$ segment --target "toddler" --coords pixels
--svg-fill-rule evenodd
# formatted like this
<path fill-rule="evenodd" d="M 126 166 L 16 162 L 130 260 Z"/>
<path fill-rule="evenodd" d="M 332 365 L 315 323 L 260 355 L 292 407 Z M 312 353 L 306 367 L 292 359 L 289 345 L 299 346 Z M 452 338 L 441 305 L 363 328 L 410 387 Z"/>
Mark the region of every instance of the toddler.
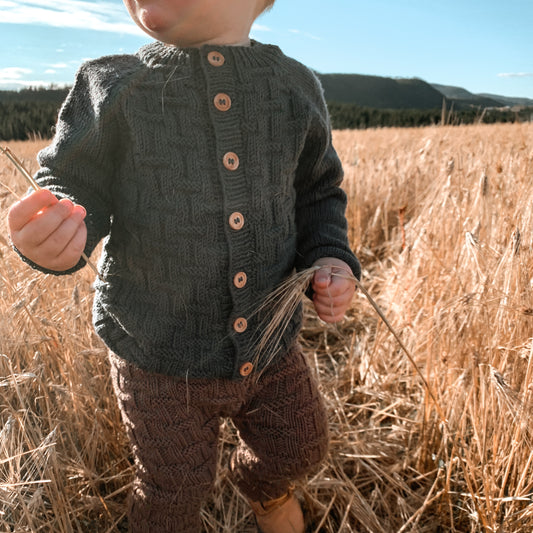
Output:
<path fill-rule="evenodd" d="M 291 484 L 318 466 L 327 452 L 328 432 L 324 406 L 296 339 L 301 323 L 300 307 L 289 319 L 275 352 L 252 356 L 270 312 L 259 305 L 292 272 L 318 265 L 308 293 L 321 320 L 339 322 L 351 301 L 355 287 L 346 272 L 359 276 L 361 267 L 348 246 L 341 164 L 332 146 L 328 115 L 318 79 L 300 63 L 285 56 L 277 47 L 249 40 L 252 23 L 274 0 L 124 0 L 132 19 L 155 40 L 134 54 L 105 57 L 85 63 L 78 72 L 73 87 L 60 112 L 54 141 L 39 154 L 38 182 L 44 189 L 30 194 L 10 209 L 8 221 L 12 242 L 25 261 L 46 273 L 69 274 L 84 266 L 83 251 L 88 256 L 104 237 L 93 309 L 94 327 L 109 348 L 113 383 L 137 467 L 129 508 L 131 532 L 197 532 L 200 528 L 200 507 L 212 488 L 215 475 L 220 417 L 231 417 L 241 439 L 229 462 L 232 479 L 249 501 L 261 532 L 268 533 L 304 532 L 304 518 Z"/>

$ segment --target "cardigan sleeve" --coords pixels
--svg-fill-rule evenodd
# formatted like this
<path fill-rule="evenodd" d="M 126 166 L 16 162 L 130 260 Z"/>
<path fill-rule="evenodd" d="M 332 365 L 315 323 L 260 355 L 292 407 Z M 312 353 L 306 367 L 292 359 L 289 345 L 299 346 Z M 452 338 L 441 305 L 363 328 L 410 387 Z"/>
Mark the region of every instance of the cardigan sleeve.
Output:
<path fill-rule="evenodd" d="M 347 233 L 347 222 L 345 216 L 347 197 L 344 191 L 340 186 L 343 178 L 342 164 L 332 144 L 329 116 L 319 81 L 315 78 L 312 117 L 304 147 L 301 153 L 296 173 L 295 185 L 297 194 L 296 205 L 296 222 L 298 234 L 296 268 L 302 270 L 311 266 L 317 260 L 324 257 L 335 257 L 347 263 L 356 277 L 360 278 L 361 268 L 358 260 L 350 248 Z"/>
<path fill-rule="evenodd" d="M 59 113 L 55 134 L 52 144 L 41 151 L 37 156 L 40 167 L 35 176 L 37 183 L 52 192 L 59 198 L 68 198 L 86 208 L 87 214 L 85 221 L 87 228 L 87 240 L 85 254 L 90 256 L 97 244 L 109 231 L 112 213 L 111 182 L 114 171 L 116 155 L 120 152 L 117 146 L 117 133 L 116 108 L 110 105 L 110 99 L 109 75 L 101 65 L 88 63 L 81 67 L 76 76 L 75 82 Z M 23 256 L 23 260 L 34 268 L 46 273 L 57 275 L 69 274 L 81 268 L 86 264 L 82 257 L 77 265 L 66 271 L 54 271 L 43 268 Z"/>

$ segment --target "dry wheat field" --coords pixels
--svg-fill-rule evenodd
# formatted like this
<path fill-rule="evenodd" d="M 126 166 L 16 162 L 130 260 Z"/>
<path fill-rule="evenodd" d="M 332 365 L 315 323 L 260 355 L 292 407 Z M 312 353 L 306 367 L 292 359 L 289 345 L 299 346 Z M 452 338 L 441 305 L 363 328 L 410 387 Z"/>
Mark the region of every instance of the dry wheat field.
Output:
<path fill-rule="evenodd" d="M 331 420 L 331 451 L 321 469 L 297 488 L 311 519 L 310 532 L 533 532 L 533 327 L 533 124 L 336 131 L 333 140 L 345 166 L 351 242 L 364 267 L 362 282 L 401 341 L 403 348 L 360 290 L 343 324 L 324 325 L 306 308 L 302 343 L 323 390 Z M 1 159 L 0 300 L 0 532 L 126 532 L 125 502 L 132 474 L 132 465 L 107 373 L 106 350 L 92 330 L 90 318 L 93 272 L 88 268 L 67 278 L 42 275 L 27 268 L 9 247 L 4 222 L 7 207 L 27 188 L 8 161 Z M 202 511 L 205 532 L 247 533 L 254 530 L 250 511 L 227 477 L 226 459 L 236 439 L 235 429 L 225 420 L 216 490 Z M 36 169 L 35 155 L 46 141 L 9 144 L 29 168 Z"/>

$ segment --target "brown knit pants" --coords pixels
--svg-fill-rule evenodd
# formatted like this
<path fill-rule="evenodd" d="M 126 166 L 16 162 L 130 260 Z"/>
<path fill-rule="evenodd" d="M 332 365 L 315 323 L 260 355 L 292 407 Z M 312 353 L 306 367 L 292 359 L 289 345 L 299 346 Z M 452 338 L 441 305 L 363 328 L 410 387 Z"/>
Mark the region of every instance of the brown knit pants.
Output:
<path fill-rule="evenodd" d="M 326 413 L 316 385 L 299 346 L 295 346 L 283 361 L 268 368 L 258 381 L 252 374 L 241 382 L 216 379 L 187 380 L 146 372 L 128 363 L 114 354 L 110 354 L 112 380 L 136 462 L 136 476 L 130 500 L 129 519 L 131 533 L 197 533 L 200 529 L 200 506 L 212 489 L 216 471 L 220 417 L 230 417 L 239 431 L 240 443 L 233 456 L 232 477 L 242 492 L 252 500 L 266 500 L 276 498 L 286 492 L 291 481 L 300 478 L 319 465 L 327 452 L 328 436 Z"/>

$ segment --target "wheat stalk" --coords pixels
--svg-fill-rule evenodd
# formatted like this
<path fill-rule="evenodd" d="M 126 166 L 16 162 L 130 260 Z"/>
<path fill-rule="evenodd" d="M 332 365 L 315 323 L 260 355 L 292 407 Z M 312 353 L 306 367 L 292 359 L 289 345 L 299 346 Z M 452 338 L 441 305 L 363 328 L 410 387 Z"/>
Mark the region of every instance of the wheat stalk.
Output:
<path fill-rule="evenodd" d="M 262 303 L 252 314 L 252 316 L 266 312 L 266 317 L 258 326 L 257 333 L 252 340 L 254 347 L 252 361 L 256 364 L 266 353 L 267 360 L 262 366 L 266 369 L 280 349 L 279 343 L 295 312 L 301 302 L 310 281 L 315 273 L 320 267 L 314 266 L 295 273 L 284 280 Z"/>
<path fill-rule="evenodd" d="M 279 343 L 292 317 L 303 297 L 310 281 L 316 271 L 322 268 L 331 268 L 331 275 L 351 280 L 364 295 L 396 340 L 421 380 L 426 391 L 433 402 L 442 423 L 447 424 L 447 420 L 434 392 L 415 361 L 412 355 L 388 320 L 379 306 L 361 283 L 351 272 L 340 270 L 333 265 L 323 265 L 321 266 L 314 266 L 290 276 L 279 285 L 264 301 L 254 314 L 273 308 L 274 310 L 272 314 L 267 313 L 266 325 L 260 324 L 258 329 L 260 337 L 254 351 L 254 362 L 258 361 L 264 354 L 268 354 L 265 367 L 270 363 L 280 348 Z"/>
<path fill-rule="evenodd" d="M 24 166 L 18 157 L 11 151 L 9 147 L 4 148 L 0 147 L 0 151 L 8 158 L 15 167 L 21 174 L 32 188 L 37 191 L 43 189 L 36 181 Z M 104 281 L 103 280 L 95 265 L 93 264 L 84 252 L 82 252 L 81 256 L 86 262 L 89 267 L 93 270 L 100 280 Z M 8 190 L 12 192 L 9 188 Z"/>

